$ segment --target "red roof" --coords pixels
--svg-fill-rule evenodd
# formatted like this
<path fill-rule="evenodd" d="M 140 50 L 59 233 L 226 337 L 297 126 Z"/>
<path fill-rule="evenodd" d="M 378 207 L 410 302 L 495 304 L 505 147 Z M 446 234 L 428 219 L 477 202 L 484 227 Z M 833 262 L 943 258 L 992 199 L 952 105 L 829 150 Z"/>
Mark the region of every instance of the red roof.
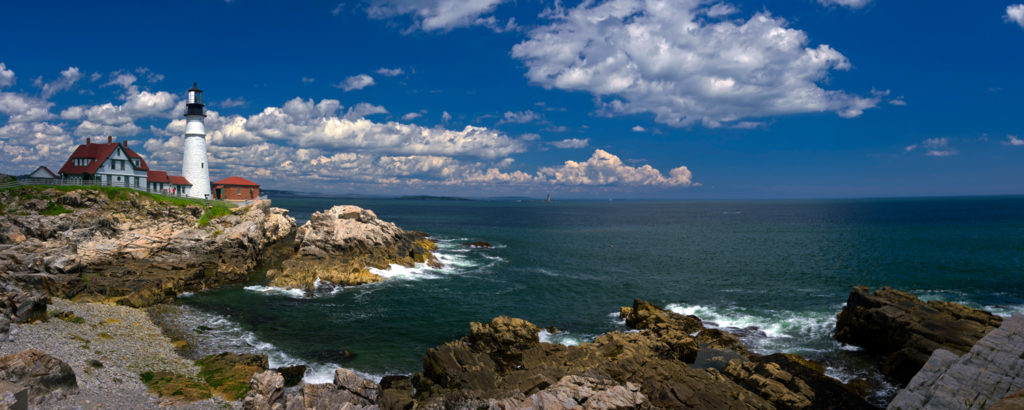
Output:
<path fill-rule="evenodd" d="M 190 186 L 192 185 L 185 177 L 179 176 L 168 176 L 168 178 L 171 184 L 178 185 L 186 185 Z"/>
<path fill-rule="evenodd" d="M 140 160 L 140 166 L 136 167 L 132 163 L 133 169 L 148 171 L 148 166 L 142 156 L 120 143 L 90 143 L 79 145 L 59 171 L 60 174 L 73 175 L 78 175 L 85 174 L 94 175 L 98 169 L 103 163 L 114 151 L 119 145 L 129 158 L 136 158 Z M 81 159 L 79 158 L 92 159 L 88 165 L 80 166 L 74 165 L 74 159 Z"/>
<path fill-rule="evenodd" d="M 169 179 L 167 173 L 164 171 L 157 171 L 151 170 L 147 172 L 147 178 L 148 182 L 161 183 L 169 183 Z"/>
<path fill-rule="evenodd" d="M 253 182 L 241 177 L 233 176 L 213 183 L 215 185 L 245 186 L 252 186 L 259 187 L 259 184 Z"/>

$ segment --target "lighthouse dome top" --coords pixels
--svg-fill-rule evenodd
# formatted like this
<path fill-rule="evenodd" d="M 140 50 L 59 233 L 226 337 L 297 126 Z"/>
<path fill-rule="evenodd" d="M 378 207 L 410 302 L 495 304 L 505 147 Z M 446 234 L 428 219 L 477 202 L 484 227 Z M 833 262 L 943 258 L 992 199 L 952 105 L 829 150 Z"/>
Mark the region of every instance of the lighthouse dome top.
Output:
<path fill-rule="evenodd" d="M 196 81 L 195 83 L 194 81 L 193 85 L 188 91 L 202 92 L 202 90 L 198 88 Z"/>

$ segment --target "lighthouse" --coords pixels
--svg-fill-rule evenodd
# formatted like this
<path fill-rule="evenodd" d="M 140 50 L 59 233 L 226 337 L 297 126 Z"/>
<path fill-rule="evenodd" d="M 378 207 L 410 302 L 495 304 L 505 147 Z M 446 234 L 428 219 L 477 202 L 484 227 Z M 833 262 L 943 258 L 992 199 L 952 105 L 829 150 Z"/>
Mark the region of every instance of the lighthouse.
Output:
<path fill-rule="evenodd" d="M 188 193 L 190 197 L 207 199 L 211 198 L 211 189 L 209 173 L 209 168 L 205 138 L 206 134 L 204 121 L 205 115 L 202 100 L 202 90 L 194 83 L 192 88 L 187 91 L 187 101 L 185 114 L 186 122 L 182 168 L 182 174 L 192 185 Z"/>

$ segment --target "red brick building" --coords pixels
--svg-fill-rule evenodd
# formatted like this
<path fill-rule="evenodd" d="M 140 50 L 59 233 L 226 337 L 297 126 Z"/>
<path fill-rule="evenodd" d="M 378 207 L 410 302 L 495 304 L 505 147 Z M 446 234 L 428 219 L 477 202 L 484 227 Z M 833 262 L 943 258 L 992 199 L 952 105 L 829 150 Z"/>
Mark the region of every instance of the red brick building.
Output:
<path fill-rule="evenodd" d="M 214 198 L 217 199 L 231 201 L 237 201 L 254 200 L 259 198 L 259 193 L 260 185 L 238 176 L 233 176 L 213 183 Z"/>

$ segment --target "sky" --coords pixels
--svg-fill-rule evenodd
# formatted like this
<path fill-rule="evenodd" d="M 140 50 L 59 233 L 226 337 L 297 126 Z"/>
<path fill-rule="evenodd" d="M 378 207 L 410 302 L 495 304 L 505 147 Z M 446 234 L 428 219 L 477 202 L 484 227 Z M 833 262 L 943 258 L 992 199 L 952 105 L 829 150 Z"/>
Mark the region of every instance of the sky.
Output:
<path fill-rule="evenodd" d="M 782 0 L 773 1 L 627 0 L 564 1 L 508 0 L 361 0 L 353 1 L 188 0 L 169 2 L 18 2 L 3 5 L 0 50 L 0 173 L 26 174 L 43 164 L 56 172 L 78 144 L 110 135 L 140 152 L 152 168 L 180 174 L 184 125 L 184 93 L 195 81 L 204 91 L 211 180 L 240 175 L 267 188 L 330 194 L 500 196 L 583 198 L 807 198 L 1024 194 L 1024 4 L 1008 1 Z"/>

